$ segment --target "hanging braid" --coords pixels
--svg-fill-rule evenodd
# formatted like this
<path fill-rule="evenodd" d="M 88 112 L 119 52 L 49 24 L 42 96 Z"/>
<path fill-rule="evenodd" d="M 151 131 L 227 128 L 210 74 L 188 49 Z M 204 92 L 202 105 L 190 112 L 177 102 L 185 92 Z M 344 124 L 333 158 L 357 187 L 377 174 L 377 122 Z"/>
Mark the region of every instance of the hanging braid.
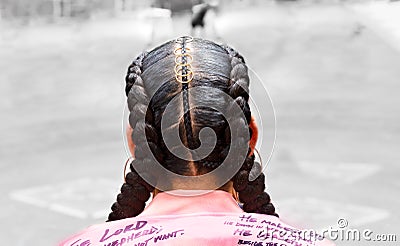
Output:
<path fill-rule="evenodd" d="M 243 208 L 245 212 L 252 212 L 271 215 L 278 216 L 275 212 L 275 208 L 271 202 L 269 194 L 265 192 L 265 177 L 263 173 L 260 173 L 254 180 L 250 181 L 250 174 L 253 167 L 259 170 L 261 169 L 260 164 L 254 161 L 254 153 L 253 155 L 248 156 L 238 172 L 232 179 L 234 188 L 239 194 L 240 201 L 243 202 Z M 244 58 L 233 49 L 227 46 L 223 46 L 230 57 L 232 69 L 230 73 L 230 82 L 229 93 L 234 99 L 233 103 L 237 103 L 243 111 L 244 115 L 246 119 L 237 116 L 233 118 L 233 122 L 231 126 L 227 126 L 227 132 L 238 129 L 245 127 L 245 120 L 250 125 L 251 114 L 248 102 L 249 96 L 248 92 L 249 86 L 249 77 L 247 71 L 247 67 L 245 64 Z M 231 143 L 244 146 L 248 145 L 249 139 L 239 138 Z M 251 151 L 249 146 L 249 153 Z"/>
<path fill-rule="evenodd" d="M 121 186 L 121 193 L 117 195 L 117 200 L 111 207 L 112 211 L 108 217 L 108 221 L 118 220 L 130 217 L 136 216 L 142 212 L 145 206 L 145 202 L 150 198 L 150 193 L 155 189 L 145 181 L 142 177 L 146 176 L 151 179 L 150 174 L 141 172 L 140 177 L 136 170 L 138 168 L 143 171 L 143 166 L 154 160 L 147 157 L 155 153 L 156 160 L 162 161 L 162 154 L 158 149 L 158 135 L 153 125 L 154 124 L 151 110 L 146 109 L 149 104 L 149 100 L 141 76 L 142 61 L 147 53 L 144 53 L 130 64 L 125 80 L 126 84 L 125 92 L 128 97 L 128 106 L 130 110 L 129 122 L 133 130 L 132 137 L 135 141 L 135 158 L 130 165 L 130 171 L 125 178 L 126 182 Z M 148 144 L 152 152 L 147 154 L 144 144 Z M 143 132 L 147 132 L 144 137 Z"/>

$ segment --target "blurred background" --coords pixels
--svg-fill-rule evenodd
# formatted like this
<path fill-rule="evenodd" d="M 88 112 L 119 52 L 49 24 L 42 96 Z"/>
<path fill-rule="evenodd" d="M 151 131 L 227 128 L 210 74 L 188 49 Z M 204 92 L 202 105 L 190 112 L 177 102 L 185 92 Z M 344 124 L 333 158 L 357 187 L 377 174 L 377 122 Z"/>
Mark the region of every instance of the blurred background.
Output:
<path fill-rule="evenodd" d="M 400 204 L 399 194 L 400 128 L 400 1 L 338 0 L 217 0 L 211 1 L 189 0 L 0 0 L 0 133 L 0 170 L 1 210 L 0 245 L 54 245 L 62 239 L 92 224 L 105 221 L 123 180 L 123 167 L 127 158 L 122 138 L 122 122 L 125 97 L 123 92 L 125 72 L 129 63 L 141 52 L 178 36 L 189 34 L 229 44 L 241 52 L 249 65 L 260 76 L 274 103 L 277 121 L 277 136 L 275 150 L 266 170 L 269 191 L 282 219 L 295 226 L 319 229 L 338 228 L 337 219 L 347 219 L 349 229 L 372 229 L 373 235 L 398 233 L 400 225 L 398 208 Z M 398 245 L 398 242 L 377 242 L 336 240 L 336 245 Z M 191 27 L 192 17 L 198 22 L 204 13 L 204 26 Z M 263 115 L 263 105 L 257 105 L 260 109 Z"/>

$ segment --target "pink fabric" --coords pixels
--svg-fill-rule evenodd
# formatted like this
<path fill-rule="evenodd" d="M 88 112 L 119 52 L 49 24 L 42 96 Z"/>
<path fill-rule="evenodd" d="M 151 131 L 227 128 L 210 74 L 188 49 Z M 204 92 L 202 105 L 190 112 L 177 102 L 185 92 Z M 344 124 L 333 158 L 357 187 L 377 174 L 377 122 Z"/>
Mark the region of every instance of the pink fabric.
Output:
<path fill-rule="evenodd" d="M 265 246 L 314 245 L 335 245 L 329 241 L 318 239 L 314 236 L 298 237 L 301 231 L 286 224 L 274 216 L 270 216 L 243 212 L 229 193 L 222 191 L 213 191 L 202 195 L 194 196 L 177 196 L 163 192 L 158 194 L 140 215 L 136 217 L 92 226 L 75 235 L 59 244 L 59 246 L 123 246 L 166 245 L 242 245 Z"/>

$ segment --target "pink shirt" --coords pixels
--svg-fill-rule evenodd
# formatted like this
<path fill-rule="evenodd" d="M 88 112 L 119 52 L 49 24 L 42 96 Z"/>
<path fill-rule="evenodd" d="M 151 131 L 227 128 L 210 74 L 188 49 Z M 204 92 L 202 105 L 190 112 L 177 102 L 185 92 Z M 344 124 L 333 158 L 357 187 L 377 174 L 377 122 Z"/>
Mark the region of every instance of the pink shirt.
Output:
<path fill-rule="evenodd" d="M 140 215 L 136 217 L 117 221 L 94 225 L 60 243 L 59 246 L 134 246 L 157 245 L 238 245 L 267 246 L 284 246 L 295 245 L 299 246 L 314 245 L 335 245 L 327 240 L 323 240 L 317 235 L 291 227 L 283 222 L 277 217 L 252 213 L 244 213 L 230 194 L 224 191 L 218 190 L 196 196 L 178 196 L 163 192 L 157 195 Z"/>

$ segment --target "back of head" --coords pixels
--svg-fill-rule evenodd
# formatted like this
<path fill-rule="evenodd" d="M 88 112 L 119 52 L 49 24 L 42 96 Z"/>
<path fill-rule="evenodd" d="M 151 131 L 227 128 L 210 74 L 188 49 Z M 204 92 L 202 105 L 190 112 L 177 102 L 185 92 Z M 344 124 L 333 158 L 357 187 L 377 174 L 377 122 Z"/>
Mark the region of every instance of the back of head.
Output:
<path fill-rule="evenodd" d="M 112 207 L 113 212 L 109 216 L 110 221 L 135 216 L 143 211 L 146 202 L 155 188 L 163 191 L 180 189 L 203 190 L 217 189 L 229 181 L 233 181 L 233 186 L 244 206 L 245 211 L 276 215 L 268 194 L 264 192 L 265 186 L 264 177 L 262 173 L 250 180 L 249 177 L 253 169 L 260 169 L 254 161 L 254 156 L 249 146 L 249 141 L 252 133 L 249 127 L 251 115 L 248 99 L 249 78 L 243 57 L 230 47 L 218 45 L 210 41 L 188 37 L 181 37 L 142 54 L 129 66 L 126 78 L 126 90 L 128 106 L 130 111 L 129 123 L 133 130 L 132 139 L 135 145 L 135 159 L 131 164 L 131 171 L 126 176 L 126 182 Z"/>

